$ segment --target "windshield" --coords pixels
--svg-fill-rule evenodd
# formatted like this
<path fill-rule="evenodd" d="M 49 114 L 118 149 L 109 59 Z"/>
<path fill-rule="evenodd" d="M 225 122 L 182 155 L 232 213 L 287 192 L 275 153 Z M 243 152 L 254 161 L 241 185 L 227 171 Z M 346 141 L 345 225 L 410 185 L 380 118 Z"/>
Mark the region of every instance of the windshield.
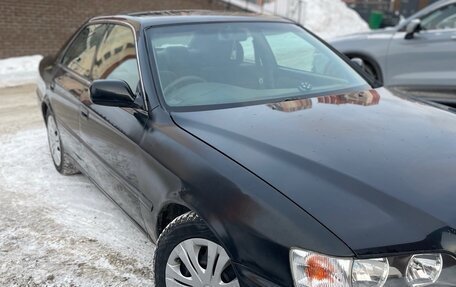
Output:
<path fill-rule="evenodd" d="M 364 88 L 368 85 L 362 77 L 327 47 L 300 27 L 288 23 L 241 22 L 237 23 L 215 23 L 176 25 L 152 28 L 147 31 L 152 50 L 162 96 L 169 107 L 184 107 L 230 105 L 243 105 L 253 102 L 271 102 L 320 94 L 332 94 L 337 92 Z"/>

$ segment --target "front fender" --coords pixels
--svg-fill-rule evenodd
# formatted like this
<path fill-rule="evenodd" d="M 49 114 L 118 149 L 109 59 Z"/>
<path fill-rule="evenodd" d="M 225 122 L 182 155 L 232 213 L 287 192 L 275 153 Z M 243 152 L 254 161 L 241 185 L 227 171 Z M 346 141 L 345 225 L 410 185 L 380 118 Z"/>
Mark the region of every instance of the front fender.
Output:
<path fill-rule="evenodd" d="M 180 198 L 183 204 L 191 209 L 204 219 L 225 248 L 233 261 L 249 270 L 253 274 L 260 274 L 264 279 L 282 286 L 293 286 L 289 262 L 289 251 L 291 247 L 298 247 L 340 257 L 353 256 L 353 252 L 337 237 L 305 211 L 267 183 L 216 149 L 178 127 L 171 122 L 158 122 L 165 119 L 162 112 L 157 107 L 152 118 L 155 122 L 149 122 L 149 130 L 145 138 L 145 148 L 150 155 L 163 165 L 181 181 L 182 187 L 175 198 Z"/>

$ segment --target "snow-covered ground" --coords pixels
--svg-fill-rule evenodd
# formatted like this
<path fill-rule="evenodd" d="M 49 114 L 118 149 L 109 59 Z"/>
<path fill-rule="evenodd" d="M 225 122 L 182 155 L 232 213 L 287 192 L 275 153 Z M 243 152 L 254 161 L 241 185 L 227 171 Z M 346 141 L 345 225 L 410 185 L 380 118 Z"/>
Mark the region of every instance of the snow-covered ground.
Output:
<path fill-rule="evenodd" d="M 35 83 L 38 77 L 38 67 L 39 63 L 42 58 L 42 55 L 35 55 L 33 56 L 17 57 L 5 59 L 0 59 L 0 87 L 6 87 L 17 86 L 26 84 Z"/>
<path fill-rule="evenodd" d="M 52 164 L 47 145 L 45 129 L 41 121 L 33 92 L 33 86 L 25 90 L 21 88 L 0 90 L 0 260 L 0 286 L 153 286 L 152 262 L 154 246 L 149 240 L 123 213 L 82 175 L 66 177 L 58 174 Z M 10 128 L 9 118 L 18 114 L 29 123 L 19 123 Z M 15 108 L 15 114 L 6 111 Z"/>
<path fill-rule="evenodd" d="M 224 0 L 224 1 L 254 12 L 277 15 L 289 18 L 300 23 L 313 32 L 325 39 L 330 39 L 339 36 L 361 32 L 370 31 L 367 23 L 361 18 L 357 12 L 350 8 L 341 0 L 276 0 L 266 3 L 262 6 L 250 2 L 245 0 Z"/>

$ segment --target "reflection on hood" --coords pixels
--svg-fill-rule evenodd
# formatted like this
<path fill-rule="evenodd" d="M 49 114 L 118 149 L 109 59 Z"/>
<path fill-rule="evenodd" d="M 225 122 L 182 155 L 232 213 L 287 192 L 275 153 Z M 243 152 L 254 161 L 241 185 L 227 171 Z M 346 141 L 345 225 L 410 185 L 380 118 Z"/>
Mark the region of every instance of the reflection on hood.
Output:
<path fill-rule="evenodd" d="M 326 96 L 318 98 L 318 103 L 331 104 L 339 105 L 344 104 L 352 104 L 364 106 L 368 106 L 375 105 L 379 104 L 380 100 L 380 96 L 377 91 L 373 90 L 368 90 L 370 91 L 365 91 L 357 93 L 353 93 L 342 95 Z"/>
<path fill-rule="evenodd" d="M 272 104 L 268 104 L 268 105 L 271 109 L 280 111 L 285 112 L 293 112 L 301 110 L 310 109 L 312 108 L 312 100 L 310 99 L 300 99 L 302 100 L 286 101 Z"/>
<path fill-rule="evenodd" d="M 375 105 L 379 104 L 380 100 L 380 96 L 378 92 L 374 90 L 352 93 L 341 95 L 333 95 L 320 97 L 316 98 L 318 103 L 339 105 L 346 104 L 351 104 L 363 106 L 368 106 Z M 285 112 L 294 112 L 302 110 L 311 109 L 313 104 L 312 103 L 312 99 L 300 99 L 302 100 L 286 101 L 266 105 L 274 110 Z"/>

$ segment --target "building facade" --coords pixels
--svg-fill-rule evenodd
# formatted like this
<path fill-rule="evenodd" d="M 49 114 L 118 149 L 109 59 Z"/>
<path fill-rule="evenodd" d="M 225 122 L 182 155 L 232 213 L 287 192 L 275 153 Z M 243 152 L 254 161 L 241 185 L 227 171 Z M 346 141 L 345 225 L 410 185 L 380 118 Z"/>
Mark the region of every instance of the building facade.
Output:
<path fill-rule="evenodd" d="M 92 16 L 105 15 L 127 12 L 176 9 L 213 9 L 217 10 L 234 9 L 236 7 L 229 7 L 225 2 L 214 0 L 168 0 L 164 1 L 158 0 L 68 0 L 1 0 L 0 11 L 0 59 L 10 57 L 39 54 L 48 55 L 56 53 L 81 24 Z"/>

